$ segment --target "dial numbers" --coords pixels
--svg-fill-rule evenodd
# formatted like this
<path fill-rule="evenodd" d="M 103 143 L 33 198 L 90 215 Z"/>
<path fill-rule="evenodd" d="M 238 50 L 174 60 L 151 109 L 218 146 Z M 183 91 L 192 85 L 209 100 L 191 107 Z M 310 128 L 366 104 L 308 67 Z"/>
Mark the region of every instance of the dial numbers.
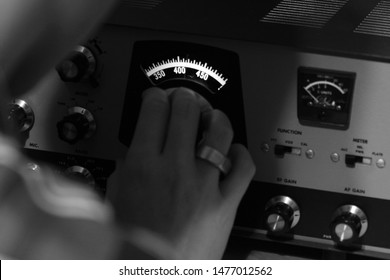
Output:
<path fill-rule="evenodd" d="M 154 63 L 150 66 L 143 69 L 145 74 L 154 85 L 158 85 L 166 81 L 172 80 L 183 79 L 190 80 L 197 83 L 203 84 L 210 89 L 211 92 L 215 93 L 221 90 L 227 83 L 228 79 L 223 76 L 217 69 L 215 69 L 206 62 L 203 62 L 177 56 L 178 57 Z"/>

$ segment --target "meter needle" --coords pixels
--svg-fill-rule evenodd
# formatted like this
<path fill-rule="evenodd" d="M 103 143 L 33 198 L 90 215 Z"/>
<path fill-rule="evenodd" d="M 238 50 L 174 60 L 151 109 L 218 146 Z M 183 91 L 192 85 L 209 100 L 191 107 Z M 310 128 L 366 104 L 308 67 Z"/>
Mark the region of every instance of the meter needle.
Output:
<path fill-rule="evenodd" d="M 307 87 L 304 87 L 305 91 L 313 98 L 316 103 L 319 103 L 319 100 L 309 91 Z"/>

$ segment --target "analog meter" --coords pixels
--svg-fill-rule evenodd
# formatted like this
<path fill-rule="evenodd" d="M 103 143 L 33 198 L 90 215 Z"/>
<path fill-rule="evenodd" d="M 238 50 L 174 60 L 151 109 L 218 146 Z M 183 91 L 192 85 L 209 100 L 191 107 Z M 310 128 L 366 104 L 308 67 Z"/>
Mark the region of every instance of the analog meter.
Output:
<path fill-rule="evenodd" d="M 345 72 L 312 68 L 300 67 L 298 70 L 298 117 L 301 124 L 305 125 L 345 130 L 348 129 L 349 125 L 352 102 L 353 89 L 356 74 L 351 72 Z"/>

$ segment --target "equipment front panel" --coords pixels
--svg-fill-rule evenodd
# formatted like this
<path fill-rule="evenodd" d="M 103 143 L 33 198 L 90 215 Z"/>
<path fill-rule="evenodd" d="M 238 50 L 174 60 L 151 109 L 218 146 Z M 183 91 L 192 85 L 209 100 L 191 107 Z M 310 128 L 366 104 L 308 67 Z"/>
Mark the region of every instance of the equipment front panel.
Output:
<path fill-rule="evenodd" d="M 60 172 L 85 181 L 99 190 L 110 188 L 109 179 L 117 164 L 122 160 L 130 143 L 139 108 L 141 91 L 150 86 L 172 87 L 186 86 L 196 90 L 229 115 L 236 132 L 235 141 L 246 144 L 257 166 L 257 172 L 238 213 L 235 233 L 249 237 L 294 243 L 306 246 L 351 251 L 361 255 L 390 257 L 390 228 L 386 222 L 390 214 L 390 151 L 388 126 L 390 99 L 390 64 L 384 62 L 305 52 L 299 49 L 259 43 L 132 28 L 123 26 L 105 25 L 96 37 L 75 48 L 73 55 L 55 69 L 35 88 L 20 99 L 33 111 L 34 121 L 27 124 L 28 128 L 18 122 L 27 153 L 35 163 L 47 162 L 58 168 Z M 11 100 L 12 117 L 16 119 L 16 109 L 30 112 L 19 100 Z M 79 71 L 75 75 L 67 66 L 73 62 Z"/>

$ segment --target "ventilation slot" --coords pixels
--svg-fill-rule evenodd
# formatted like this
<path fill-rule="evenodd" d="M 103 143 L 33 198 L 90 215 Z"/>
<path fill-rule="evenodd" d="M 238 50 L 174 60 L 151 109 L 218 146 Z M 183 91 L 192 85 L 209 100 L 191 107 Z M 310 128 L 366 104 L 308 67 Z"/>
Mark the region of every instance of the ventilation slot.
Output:
<path fill-rule="evenodd" d="M 316 28 L 322 28 L 349 0 L 283 0 L 264 17 L 259 21 L 264 22 L 291 25 L 298 26 Z"/>
<path fill-rule="evenodd" d="M 354 32 L 358 33 L 362 33 L 372 35 L 383 36 L 390 37 L 390 1 L 380 1 L 377 5 L 366 17 L 354 31 Z"/>
<path fill-rule="evenodd" d="M 122 3 L 123 6 L 131 7 L 132 8 L 151 9 L 155 8 L 163 2 L 163 0 L 123 0 Z"/>

